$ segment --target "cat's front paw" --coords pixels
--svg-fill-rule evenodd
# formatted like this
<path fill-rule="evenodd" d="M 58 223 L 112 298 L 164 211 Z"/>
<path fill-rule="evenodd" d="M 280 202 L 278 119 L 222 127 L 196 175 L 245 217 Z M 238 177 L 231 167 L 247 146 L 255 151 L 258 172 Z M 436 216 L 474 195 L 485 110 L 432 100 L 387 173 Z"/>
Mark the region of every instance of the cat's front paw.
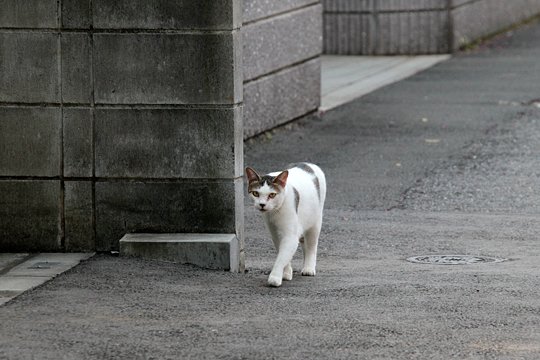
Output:
<path fill-rule="evenodd" d="M 272 287 L 280 287 L 282 284 L 282 277 L 280 276 L 276 276 L 271 274 L 268 279 L 268 285 Z"/>
<path fill-rule="evenodd" d="M 314 276 L 316 275 L 316 271 L 315 268 L 304 268 L 301 273 L 303 277 L 304 276 Z"/>

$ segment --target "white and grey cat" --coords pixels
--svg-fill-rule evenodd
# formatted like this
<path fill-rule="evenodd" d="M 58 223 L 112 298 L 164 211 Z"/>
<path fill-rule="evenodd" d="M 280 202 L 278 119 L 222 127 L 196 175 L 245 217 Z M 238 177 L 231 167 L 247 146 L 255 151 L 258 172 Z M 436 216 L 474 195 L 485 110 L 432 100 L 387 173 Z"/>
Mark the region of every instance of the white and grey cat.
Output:
<path fill-rule="evenodd" d="M 304 260 L 302 275 L 307 276 L 314 276 L 316 272 L 316 263 L 318 242 L 321 228 L 326 191 L 326 182 L 324 172 L 317 166 L 310 163 L 298 163 L 290 166 L 288 170 L 276 172 L 261 176 L 252 168 L 247 167 L 248 191 L 254 202 L 255 208 L 261 212 L 269 230 L 275 246 L 278 252 L 277 258 L 268 279 L 268 285 L 276 287 L 281 286 L 283 280 L 292 280 L 293 273 L 291 261 L 300 241 L 303 246 Z"/>

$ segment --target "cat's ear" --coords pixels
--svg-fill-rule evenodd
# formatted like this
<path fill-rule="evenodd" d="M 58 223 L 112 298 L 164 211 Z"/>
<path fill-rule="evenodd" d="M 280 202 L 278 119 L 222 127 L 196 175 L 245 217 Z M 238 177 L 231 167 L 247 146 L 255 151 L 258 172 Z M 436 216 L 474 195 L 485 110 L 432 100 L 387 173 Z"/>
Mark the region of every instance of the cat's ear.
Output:
<path fill-rule="evenodd" d="M 248 183 L 255 182 L 255 181 L 259 182 L 260 181 L 260 177 L 255 170 L 249 167 L 246 167 L 245 172 L 246 170 L 246 175 L 248 179 Z"/>
<path fill-rule="evenodd" d="M 286 170 L 281 173 L 274 179 L 273 183 L 278 185 L 282 187 L 283 188 L 285 188 L 289 172 Z"/>

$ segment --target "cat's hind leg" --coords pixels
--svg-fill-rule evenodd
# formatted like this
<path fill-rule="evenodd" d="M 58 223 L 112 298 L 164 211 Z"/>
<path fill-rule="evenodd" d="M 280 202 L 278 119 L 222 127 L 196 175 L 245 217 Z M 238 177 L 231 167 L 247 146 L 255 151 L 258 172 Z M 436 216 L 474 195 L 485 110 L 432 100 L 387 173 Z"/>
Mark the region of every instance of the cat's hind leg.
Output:
<path fill-rule="evenodd" d="M 321 227 L 321 222 L 307 231 L 304 235 L 304 241 L 302 244 L 304 255 L 304 263 L 303 268 L 301 272 L 303 276 L 315 276 L 316 272 L 316 263 L 318 243 Z"/>

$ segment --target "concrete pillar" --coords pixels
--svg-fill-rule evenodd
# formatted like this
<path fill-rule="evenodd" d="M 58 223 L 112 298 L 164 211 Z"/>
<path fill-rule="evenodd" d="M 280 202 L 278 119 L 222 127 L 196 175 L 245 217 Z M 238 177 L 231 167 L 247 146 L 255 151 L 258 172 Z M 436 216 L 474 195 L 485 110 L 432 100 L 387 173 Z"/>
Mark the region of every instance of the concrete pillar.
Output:
<path fill-rule="evenodd" d="M 105 251 L 118 249 L 118 241 L 126 233 L 138 232 L 199 233 L 235 233 L 243 250 L 243 205 L 242 172 L 243 166 L 242 83 L 241 0 L 3 0 L 0 16 L 0 251 L 71 251 L 92 250 Z"/>

